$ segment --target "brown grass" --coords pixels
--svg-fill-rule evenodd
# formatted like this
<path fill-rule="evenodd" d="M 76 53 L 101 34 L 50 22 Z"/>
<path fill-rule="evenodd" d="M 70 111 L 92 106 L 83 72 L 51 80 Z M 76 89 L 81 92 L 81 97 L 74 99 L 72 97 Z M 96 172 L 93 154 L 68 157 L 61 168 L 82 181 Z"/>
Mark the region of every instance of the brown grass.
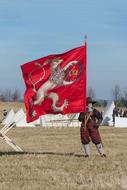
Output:
<path fill-rule="evenodd" d="M 107 158 L 100 158 L 96 150 L 95 146 L 91 143 L 91 154 L 89 159 L 85 159 L 83 156 L 83 152 L 81 148 L 79 132 L 79 128 L 61 128 L 63 129 L 56 128 L 44 129 L 46 128 L 37 127 L 35 128 L 15 128 L 11 130 L 8 134 L 14 141 L 24 149 L 25 153 L 16 153 L 1 140 L 0 141 L 0 190 L 126 190 L 127 188 L 127 129 L 111 128 L 105 127 L 101 127 L 100 130 L 104 144 L 107 155 Z M 17 109 L 22 105 L 16 104 L 14 109 Z"/>
<path fill-rule="evenodd" d="M 21 154 L 12 152 L 11 148 L 9 147 L 1 141 L 0 152 L 0 189 L 8 190 L 9 189 L 15 190 L 20 189 L 26 190 L 27 189 L 37 190 L 41 189 L 48 190 L 118 190 L 127 189 L 127 148 L 126 150 L 127 142 L 127 129 L 103 128 L 101 130 L 102 137 L 104 142 L 105 148 L 107 155 L 106 159 L 100 158 L 93 144 L 91 144 L 91 155 L 89 159 L 85 159 L 82 152 L 81 148 L 79 132 L 79 128 L 61 128 L 63 129 L 54 128 L 46 129 L 39 127 L 31 129 L 32 128 L 20 128 L 12 129 L 8 134 L 8 136 L 15 140 L 24 150 L 26 152 Z"/>

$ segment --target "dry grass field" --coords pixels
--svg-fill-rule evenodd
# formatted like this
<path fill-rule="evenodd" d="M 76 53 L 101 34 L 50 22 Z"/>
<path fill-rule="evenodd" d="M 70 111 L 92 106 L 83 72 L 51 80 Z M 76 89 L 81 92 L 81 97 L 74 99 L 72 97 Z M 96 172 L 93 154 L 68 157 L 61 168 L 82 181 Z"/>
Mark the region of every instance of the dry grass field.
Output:
<path fill-rule="evenodd" d="M 91 144 L 91 155 L 89 159 L 85 159 L 82 152 L 80 143 L 79 130 L 78 128 L 61 128 L 63 129 L 54 128 L 46 129 L 39 127 L 31 129 L 32 128 L 19 128 L 13 129 L 7 135 L 13 139 L 24 149 L 25 153 L 19 153 L 13 152 L 13 150 L 1 141 L 0 142 L 0 189 L 4 190 L 9 189 L 16 190 L 20 189 L 27 190 L 37 190 L 41 189 L 48 190 L 112 190 L 118 190 L 127 189 L 127 129 L 122 129 L 106 128 L 100 129 L 104 141 L 105 149 L 107 154 L 107 158 L 100 158 L 93 144 Z"/>
<path fill-rule="evenodd" d="M 127 188 L 127 129 L 111 128 L 105 127 L 101 127 L 100 130 L 104 144 L 107 156 L 107 158 L 101 158 L 98 154 L 94 145 L 91 142 L 91 154 L 89 159 L 83 157 L 83 152 L 81 148 L 79 132 L 79 128 L 50 128 L 48 129 L 40 127 L 34 128 L 13 128 L 8 134 L 15 142 L 23 148 L 24 152 L 22 153 L 16 153 L 1 140 L 0 141 L 0 190 L 126 190 Z"/>

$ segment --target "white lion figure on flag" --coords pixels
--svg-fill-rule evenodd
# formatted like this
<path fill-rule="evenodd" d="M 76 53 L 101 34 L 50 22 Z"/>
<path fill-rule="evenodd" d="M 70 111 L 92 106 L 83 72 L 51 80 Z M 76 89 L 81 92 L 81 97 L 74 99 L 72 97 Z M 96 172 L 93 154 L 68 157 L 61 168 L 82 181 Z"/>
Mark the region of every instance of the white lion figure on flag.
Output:
<path fill-rule="evenodd" d="M 48 60 L 42 65 L 44 66 L 48 64 L 50 61 L 50 70 L 51 74 L 48 80 L 40 86 L 40 88 L 36 91 L 36 95 L 32 103 L 32 109 L 33 105 L 41 105 L 45 98 L 51 98 L 53 102 L 52 105 L 52 109 L 53 107 L 54 112 L 59 112 L 61 111 L 69 105 L 69 104 L 68 100 L 65 99 L 63 104 L 62 105 L 58 107 L 57 104 L 59 100 L 59 97 L 57 93 L 53 92 L 48 93 L 48 91 L 53 89 L 57 87 L 58 86 L 65 86 L 70 85 L 76 81 L 77 81 L 80 76 L 82 71 L 81 64 L 79 64 L 79 62 L 75 60 L 68 63 L 65 67 L 61 68 L 60 64 L 63 60 L 59 58 L 53 58 L 52 60 Z M 76 66 L 74 65 L 78 65 L 78 66 L 80 70 L 80 74 L 77 69 L 72 69 L 70 74 L 73 76 L 77 76 L 72 80 L 66 80 L 66 75 L 71 71 L 69 70 L 71 66 Z M 43 68 L 44 70 L 44 67 Z"/>

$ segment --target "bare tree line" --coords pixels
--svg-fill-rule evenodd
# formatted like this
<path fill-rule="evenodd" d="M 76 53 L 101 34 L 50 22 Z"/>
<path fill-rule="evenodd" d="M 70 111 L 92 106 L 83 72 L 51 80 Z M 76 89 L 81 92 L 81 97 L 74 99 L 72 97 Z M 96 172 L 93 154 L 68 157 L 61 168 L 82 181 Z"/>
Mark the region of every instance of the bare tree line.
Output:
<path fill-rule="evenodd" d="M 92 87 L 88 87 L 87 90 L 87 96 L 92 98 L 93 100 L 95 98 L 96 94 L 95 95 L 95 91 Z"/>
<path fill-rule="evenodd" d="M 111 92 L 112 99 L 114 100 L 117 105 L 122 106 L 127 106 L 127 87 L 123 88 L 125 89 L 123 91 L 120 86 L 116 84 L 112 89 Z M 1 90 L 0 92 L 0 101 L 5 101 L 3 102 L 10 101 L 20 101 L 20 98 L 22 98 L 21 95 L 20 91 L 18 89 L 10 90 L 12 89 Z M 88 87 L 87 90 L 87 96 L 92 97 L 90 98 L 95 99 L 96 96 L 95 89 L 91 87 Z M 106 105 L 106 102 L 105 103 Z"/>
<path fill-rule="evenodd" d="M 115 85 L 112 90 L 112 93 L 113 99 L 118 106 L 127 106 L 127 87 L 123 88 L 125 89 L 123 91 L 119 85 Z"/>
<path fill-rule="evenodd" d="M 116 105 L 121 106 L 127 106 L 127 88 L 126 86 L 123 90 L 117 83 L 111 90 L 111 99 L 114 100 Z M 92 87 L 88 87 L 87 92 L 87 96 L 92 97 L 90 98 L 95 99 L 96 95 L 95 91 Z M 106 101 L 104 100 L 106 102 L 102 103 L 105 105 L 107 104 Z"/>
<path fill-rule="evenodd" d="M 19 90 L 17 89 L 13 90 L 13 91 L 10 89 L 5 89 L 7 90 L 0 91 L 0 101 L 6 102 L 7 101 L 11 101 L 16 102 L 14 101 L 19 101 L 21 97 L 21 94 Z"/>

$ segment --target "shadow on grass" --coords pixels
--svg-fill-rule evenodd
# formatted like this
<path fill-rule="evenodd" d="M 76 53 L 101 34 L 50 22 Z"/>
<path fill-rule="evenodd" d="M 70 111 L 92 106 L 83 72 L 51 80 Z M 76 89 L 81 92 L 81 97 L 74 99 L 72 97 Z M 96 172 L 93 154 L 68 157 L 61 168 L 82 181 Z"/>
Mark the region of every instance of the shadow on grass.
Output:
<path fill-rule="evenodd" d="M 17 155 L 52 155 L 57 156 L 55 155 L 62 156 L 70 156 L 79 157 L 83 157 L 85 156 L 81 154 L 77 154 L 73 152 L 66 153 L 54 152 L 0 152 L 0 156 L 4 156 Z"/>

